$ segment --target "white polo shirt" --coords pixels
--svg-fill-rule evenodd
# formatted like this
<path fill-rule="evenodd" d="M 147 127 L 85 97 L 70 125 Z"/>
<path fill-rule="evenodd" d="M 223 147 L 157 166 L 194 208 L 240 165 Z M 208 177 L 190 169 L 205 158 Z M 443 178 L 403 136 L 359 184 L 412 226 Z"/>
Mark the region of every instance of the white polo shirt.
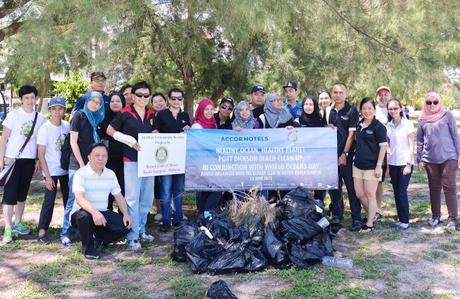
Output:
<path fill-rule="evenodd" d="M 393 122 L 393 120 L 386 125 L 387 131 L 387 136 L 389 141 L 389 145 L 391 153 L 389 157 L 388 164 L 395 166 L 404 166 L 408 161 L 410 154 L 410 150 L 409 135 L 415 131 L 413 123 L 409 120 L 404 117 L 402 117 L 399 125 L 397 127 Z M 409 162 L 413 164 L 413 159 Z"/>
<path fill-rule="evenodd" d="M 81 168 L 74 174 L 72 188 L 73 192 L 79 191 L 80 192 L 84 192 L 85 197 L 98 211 L 106 211 L 108 206 L 108 197 L 110 193 L 113 195 L 120 193 L 121 189 L 118 183 L 115 173 L 111 170 L 105 167 L 101 175 L 95 172 L 88 163 L 88 164 Z M 71 214 L 71 215 L 81 208 L 75 199 Z"/>

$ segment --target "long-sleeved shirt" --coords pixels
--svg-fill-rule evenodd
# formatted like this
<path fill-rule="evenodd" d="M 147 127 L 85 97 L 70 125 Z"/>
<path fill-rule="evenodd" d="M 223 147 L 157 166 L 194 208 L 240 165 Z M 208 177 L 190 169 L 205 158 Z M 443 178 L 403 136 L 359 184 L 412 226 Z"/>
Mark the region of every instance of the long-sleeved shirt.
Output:
<path fill-rule="evenodd" d="M 456 122 L 455 118 L 451 112 L 448 110 L 442 118 L 435 122 L 426 122 L 420 121 L 417 133 L 417 162 L 425 162 L 439 164 L 443 163 L 448 160 L 457 159 L 460 155 L 460 139 L 458 134 Z"/>

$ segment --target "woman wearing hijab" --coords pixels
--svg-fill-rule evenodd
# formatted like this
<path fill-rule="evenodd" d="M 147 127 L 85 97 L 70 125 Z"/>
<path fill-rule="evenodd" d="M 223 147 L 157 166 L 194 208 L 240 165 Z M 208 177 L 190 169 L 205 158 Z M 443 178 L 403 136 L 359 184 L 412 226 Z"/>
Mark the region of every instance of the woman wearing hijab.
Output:
<path fill-rule="evenodd" d="M 431 92 L 426 95 L 422 112 L 419 121 L 419 125 L 417 133 L 417 161 L 421 172 L 426 170 L 428 177 L 432 216 L 430 223 L 433 227 L 441 224 L 441 190 L 444 190 L 445 199 L 448 211 L 448 222 L 445 229 L 455 230 L 457 222 L 458 211 L 457 200 L 456 176 L 460 153 L 460 142 L 457 130 L 456 119 L 450 111 L 447 111 L 443 105 L 440 95 L 434 92 Z"/>
<path fill-rule="evenodd" d="M 104 138 L 108 140 L 109 153 L 108 154 L 108 161 L 106 167 L 114 171 L 123 194 L 124 196 L 124 180 L 123 157 L 123 144 L 115 140 L 109 135 L 105 134 Z M 126 102 L 125 98 L 122 93 L 114 92 L 109 97 L 109 106 L 106 112 L 105 118 L 101 125 L 102 132 L 106 132 L 106 130 L 111 121 L 112 121 L 120 110 L 126 106 Z M 109 194 L 109 204 L 108 209 L 113 210 L 113 196 Z"/>
<path fill-rule="evenodd" d="M 294 120 L 294 126 L 299 127 L 323 127 L 327 124 L 324 119 L 321 115 L 319 106 L 315 96 L 308 96 L 303 99 L 302 103 L 303 111 L 300 117 Z"/>
<path fill-rule="evenodd" d="M 242 101 L 238 103 L 235 109 L 234 115 L 234 119 L 231 124 L 233 129 L 237 131 L 244 129 L 256 129 L 262 127 L 262 125 L 259 120 L 255 118 L 251 109 L 250 104 L 246 101 Z"/>
<path fill-rule="evenodd" d="M 294 123 L 293 120 L 292 115 L 288 109 L 288 108 L 284 107 L 283 101 L 280 95 L 276 94 L 271 94 L 267 96 L 266 101 L 264 108 L 264 114 L 260 116 L 261 119 L 264 124 L 264 128 L 293 128 Z"/>
<path fill-rule="evenodd" d="M 68 173 L 69 177 L 69 195 L 65 210 L 61 235 L 61 242 L 65 247 L 72 245 L 70 238 L 70 213 L 73 207 L 75 199 L 72 189 L 73 177 L 76 171 L 81 167 L 85 166 L 88 162 L 88 151 L 91 144 L 100 142 L 100 125 L 104 118 L 104 111 L 103 98 L 101 93 L 92 91 L 86 96 L 86 100 L 83 109 L 75 112 L 70 124 L 70 145 L 72 149 L 69 162 L 69 169 Z"/>
<path fill-rule="evenodd" d="M 294 127 L 325 127 L 326 123 L 324 119 L 321 115 L 320 108 L 315 96 L 308 96 L 303 99 L 302 104 L 303 110 L 301 116 L 297 119 L 294 120 Z M 319 200 L 324 203 L 324 198 L 327 191 L 321 190 L 314 190 L 314 198 Z"/>
<path fill-rule="evenodd" d="M 209 99 L 205 98 L 201 100 L 195 113 L 195 117 L 193 118 L 192 125 L 191 129 L 216 129 L 217 127 L 216 122 L 214 116 L 214 103 Z M 204 215 L 205 211 L 209 211 L 218 206 L 220 202 L 221 198 L 221 192 L 196 192 L 196 203 L 198 211 L 199 217 Z"/>

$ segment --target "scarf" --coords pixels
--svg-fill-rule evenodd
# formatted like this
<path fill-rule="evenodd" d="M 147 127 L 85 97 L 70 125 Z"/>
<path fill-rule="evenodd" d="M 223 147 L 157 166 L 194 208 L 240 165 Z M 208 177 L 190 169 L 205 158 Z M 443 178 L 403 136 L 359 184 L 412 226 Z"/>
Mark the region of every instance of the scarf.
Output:
<path fill-rule="evenodd" d="M 314 110 L 311 114 L 308 114 L 304 111 L 302 111 L 302 115 L 300 116 L 299 121 L 300 125 L 304 127 L 321 127 L 325 126 L 325 122 L 322 116 L 321 115 L 318 103 L 316 100 L 310 97 L 306 97 L 302 102 L 302 109 L 307 99 L 309 99 L 313 102 Z"/>
<path fill-rule="evenodd" d="M 85 103 L 83 108 L 83 112 L 87 117 L 87 118 L 93 129 L 93 138 L 95 143 L 96 143 L 100 142 L 100 138 L 97 132 L 97 128 L 100 123 L 104 120 L 104 104 L 102 94 L 98 92 L 92 91 L 87 94 L 87 95 Z M 100 106 L 98 110 L 94 112 L 93 112 L 89 110 L 87 105 L 88 103 L 92 98 L 98 98 L 100 102 Z"/>
<path fill-rule="evenodd" d="M 274 102 L 277 97 L 279 97 L 280 96 L 274 93 L 267 96 L 266 101 L 264 108 L 264 112 L 265 118 L 270 126 L 272 128 L 276 128 L 281 124 L 283 124 L 287 122 L 292 119 L 292 115 L 288 109 L 288 108 L 284 107 L 284 106 L 279 110 L 274 107 Z"/>
<path fill-rule="evenodd" d="M 199 103 L 198 107 L 195 113 L 195 116 L 192 123 L 196 123 L 200 124 L 204 129 L 208 128 L 212 129 L 217 128 L 216 122 L 214 116 L 214 115 L 209 119 L 207 119 L 204 115 L 204 111 L 207 106 L 212 105 L 214 108 L 214 104 L 212 100 L 205 98 L 203 98 Z"/>
<path fill-rule="evenodd" d="M 435 122 L 442 118 L 447 111 L 442 103 L 440 95 L 435 92 L 431 92 L 426 95 L 424 100 L 424 104 L 419 120 L 424 122 L 429 123 Z M 430 108 L 426 103 L 427 100 L 432 101 L 436 101 L 440 102 L 438 104 L 440 108 L 438 111 L 434 113 L 430 111 Z"/>
<path fill-rule="evenodd" d="M 241 127 L 239 128 L 246 129 L 252 129 L 255 127 L 256 121 L 254 117 L 253 113 L 250 107 L 250 104 L 246 101 L 242 101 L 240 102 L 239 102 L 235 109 L 234 118 L 232 122 L 232 128 Z M 247 108 L 249 112 L 249 116 L 247 119 L 243 119 L 240 114 L 242 108 Z"/>

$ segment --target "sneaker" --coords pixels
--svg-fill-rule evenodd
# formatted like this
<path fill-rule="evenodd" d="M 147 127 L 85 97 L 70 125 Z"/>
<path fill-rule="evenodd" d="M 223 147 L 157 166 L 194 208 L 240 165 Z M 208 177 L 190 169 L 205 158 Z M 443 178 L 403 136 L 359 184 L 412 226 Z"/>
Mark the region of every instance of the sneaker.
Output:
<path fill-rule="evenodd" d="M 434 227 L 440 224 L 442 224 L 442 220 L 441 222 L 440 217 L 434 217 L 430 220 L 429 225 L 432 227 Z"/>
<path fill-rule="evenodd" d="M 456 229 L 457 222 L 456 224 L 456 222 L 451 220 L 451 221 L 448 222 L 446 226 L 445 225 L 446 230 L 453 231 L 457 230 Z"/>
<path fill-rule="evenodd" d="M 11 229 L 13 233 L 19 234 L 22 235 L 28 235 L 30 232 L 30 230 L 27 225 L 21 222 L 17 223 L 19 224 L 14 224 Z"/>
<path fill-rule="evenodd" d="M 13 240 L 13 236 L 12 229 L 10 228 L 5 228 L 3 238 L 3 244 L 7 244 L 12 242 Z"/>
<path fill-rule="evenodd" d="M 383 215 L 381 213 L 377 212 L 374 217 L 374 222 L 381 221 L 379 220 L 383 219 Z"/>
<path fill-rule="evenodd" d="M 355 220 L 352 225 L 349 229 L 350 231 L 355 232 L 359 231 L 360 230 L 362 226 L 362 222 L 360 221 Z"/>
<path fill-rule="evenodd" d="M 154 218 L 155 221 L 161 221 L 162 219 L 162 214 L 161 213 L 157 213 Z"/>
<path fill-rule="evenodd" d="M 65 236 L 63 237 L 61 237 L 61 243 L 64 247 L 68 247 L 72 246 L 72 243 L 69 237 Z"/>
<path fill-rule="evenodd" d="M 149 242 L 154 242 L 155 238 L 151 235 L 147 233 L 145 233 L 145 232 L 140 235 L 140 240 L 141 240 Z"/>
<path fill-rule="evenodd" d="M 409 224 L 397 222 L 395 223 L 393 223 L 388 226 L 391 228 L 397 230 L 407 230 L 409 228 Z"/>
<path fill-rule="evenodd" d="M 84 254 L 85 258 L 89 260 L 95 260 L 100 258 L 100 257 L 96 250 L 94 250 L 94 252 Z"/>
<path fill-rule="evenodd" d="M 137 251 L 141 249 L 142 248 L 141 245 L 138 240 L 129 240 L 128 243 L 128 248 L 133 251 Z"/>
<path fill-rule="evenodd" d="M 41 236 L 39 236 L 37 240 L 40 243 L 46 245 L 51 243 L 50 239 L 45 235 Z"/>

